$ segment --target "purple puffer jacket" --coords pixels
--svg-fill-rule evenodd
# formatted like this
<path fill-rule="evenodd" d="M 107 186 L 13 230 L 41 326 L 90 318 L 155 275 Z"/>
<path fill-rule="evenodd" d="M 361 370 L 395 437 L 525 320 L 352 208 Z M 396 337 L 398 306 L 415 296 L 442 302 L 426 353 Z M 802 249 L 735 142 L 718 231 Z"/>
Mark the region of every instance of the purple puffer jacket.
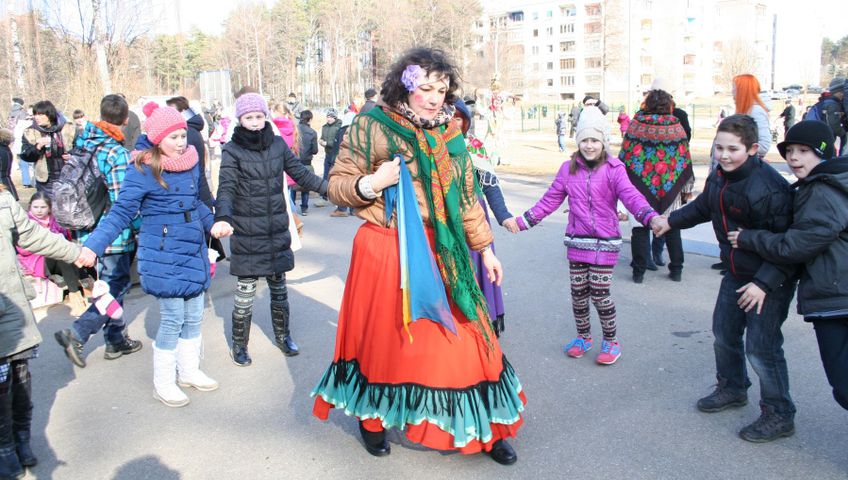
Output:
<path fill-rule="evenodd" d="M 592 171 L 587 168 L 581 156 L 577 155 L 576 159 L 564 162 L 552 184 L 536 205 L 516 219 L 521 230 L 525 230 L 539 223 L 546 217 L 557 210 L 568 196 L 569 214 L 564 243 L 567 247 L 567 258 L 571 261 L 600 265 L 615 265 L 622 243 L 617 212 L 617 203 L 619 199 L 641 224 L 648 226 L 657 213 L 652 209 L 644 197 L 629 181 L 625 166 L 619 159 L 608 155 L 606 162 Z M 569 174 L 570 161 L 577 161 L 580 166 L 574 175 Z"/>

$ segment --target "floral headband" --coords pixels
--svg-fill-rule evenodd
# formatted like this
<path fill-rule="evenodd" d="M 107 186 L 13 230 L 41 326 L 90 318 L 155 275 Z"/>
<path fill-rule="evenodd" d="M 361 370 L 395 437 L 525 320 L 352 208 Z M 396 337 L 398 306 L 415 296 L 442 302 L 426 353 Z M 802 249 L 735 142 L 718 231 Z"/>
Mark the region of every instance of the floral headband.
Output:
<path fill-rule="evenodd" d="M 428 73 L 419 65 L 414 64 L 407 66 L 402 75 L 401 81 L 409 92 L 413 92 L 420 86 L 430 83 L 444 82 L 449 87 L 449 78 L 445 76 L 434 82 L 428 82 Z"/>

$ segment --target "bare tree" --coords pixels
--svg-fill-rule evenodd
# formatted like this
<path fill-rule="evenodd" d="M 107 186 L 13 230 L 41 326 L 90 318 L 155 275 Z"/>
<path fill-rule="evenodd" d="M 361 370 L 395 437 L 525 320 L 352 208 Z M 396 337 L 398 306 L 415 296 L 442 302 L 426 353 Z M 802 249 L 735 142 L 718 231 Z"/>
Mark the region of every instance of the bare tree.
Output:
<path fill-rule="evenodd" d="M 739 74 L 755 72 L 759 63 L 757 53 L 753 45 L 741 37 L 735 37 L 723 45 L 722 52 L 722 75 L 724 79 L 732 78 Z"/>

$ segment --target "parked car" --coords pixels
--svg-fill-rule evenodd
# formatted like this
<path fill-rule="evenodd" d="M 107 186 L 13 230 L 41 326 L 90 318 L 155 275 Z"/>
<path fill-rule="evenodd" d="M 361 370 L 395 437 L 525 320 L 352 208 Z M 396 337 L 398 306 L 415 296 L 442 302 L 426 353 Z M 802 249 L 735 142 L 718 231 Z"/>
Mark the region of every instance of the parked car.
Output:
<path fill-rule="evenodd" d="M 797 95 L 801 94 L 801 89 L 791 88 L 788 89 L 784 91 L 788 96 L 793 97 L 797 96 Z"/>
<path fill-rule="evenodd" d="M 807 89 L 807 93 L 818 94 L 822 93 L 823 92 L 823 88 L 819 86 L 812 85 L 808 85 Z"/>
<path fill-rule="evenodd" d="M 788 96 L 785 92 L 779 91 L 781 92 L 765 90 L 759 93 L 761 99 L 766 100 L 784 100 L 788 98 Z"/>
<path fill-rule="evenodd" d="M 795 90 L 799 91 L 799 92 L 803 90 L 803 86 L 796 84 L 791 84 L 793 85 L 786 86 L 781 89 L 784 91 L 789 92 L 789 90 Z"/>

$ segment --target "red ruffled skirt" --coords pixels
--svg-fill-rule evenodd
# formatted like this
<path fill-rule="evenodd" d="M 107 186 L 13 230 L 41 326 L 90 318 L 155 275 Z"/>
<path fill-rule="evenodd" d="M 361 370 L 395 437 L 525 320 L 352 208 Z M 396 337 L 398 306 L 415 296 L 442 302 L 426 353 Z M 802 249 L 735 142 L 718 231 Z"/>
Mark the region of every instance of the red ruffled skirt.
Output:
<path fill-rule="evenodd" d="M 520 382 L 501 351 L 498 341 L 487 322 L 488 342 L 455 305 L 451 304 L 458 331 L 457 336 L 431 320 L 419 319 L 410 325 L 411 341 L 403 327 L 397 230 L 366 223 L 359 230 L 354 240 L 353 252 L 339 317 L 334 360 L 312 394 L 315 398 L 313 414 L 325 421 L 331 408 L 337 407 L 365 422 L 366 428 L 373 430 L 378 423 L 386 428 L 402 428 L 410 440 L 438 450 L 458 450 L 464 453 L 488 452 L 495 441 L 515 436 L 523 421 L 521 416 L 526 400 Z M 434 240 L 429 230 L 431 247 Z"/>

